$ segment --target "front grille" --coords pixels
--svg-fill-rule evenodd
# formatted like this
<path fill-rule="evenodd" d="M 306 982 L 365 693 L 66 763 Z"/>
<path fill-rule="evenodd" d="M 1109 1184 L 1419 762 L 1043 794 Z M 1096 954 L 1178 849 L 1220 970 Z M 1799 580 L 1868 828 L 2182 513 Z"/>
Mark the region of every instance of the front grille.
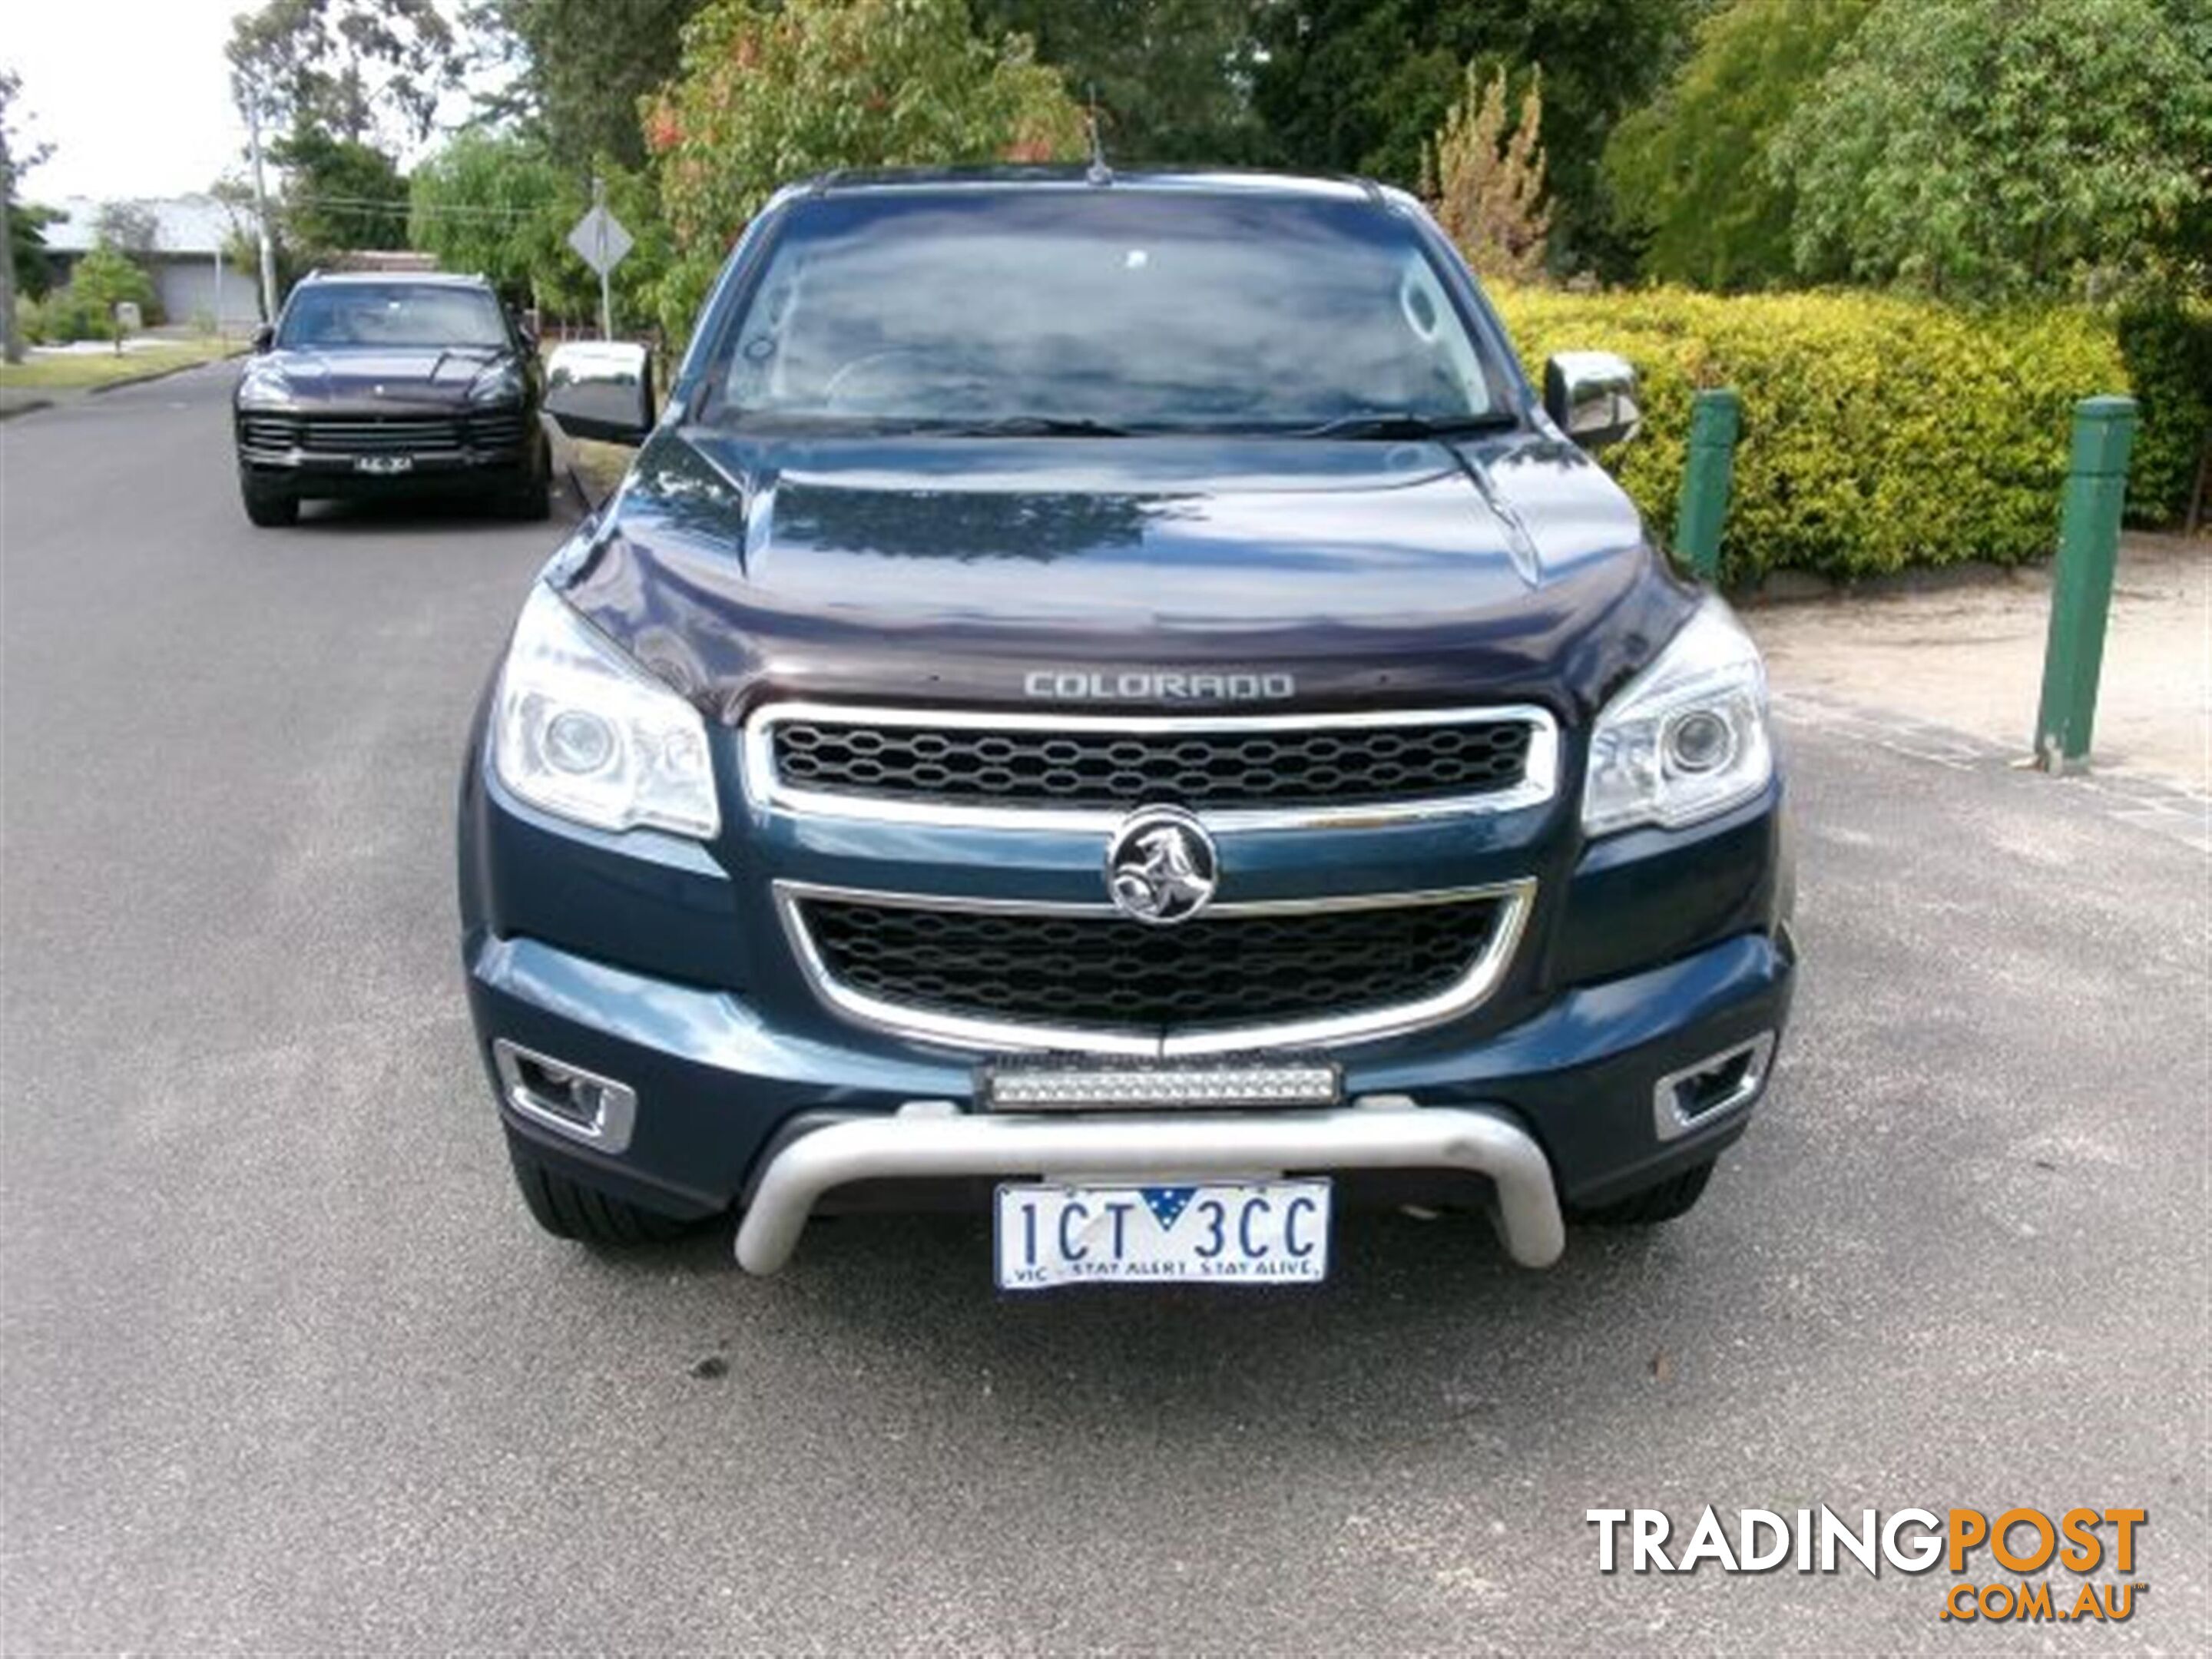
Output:
<path fill-rule="evenodd" d="M 248 448 L 287 451 L 295 448 L 322 454 L 364 455 L 448 453 L 464 449 L 501 450 L 520 447 L 524 424 L 519 410 L 495 410 L 473 414 L 404 414 L 356 416 L 248 412 L 240 416 L 240 436 Z"/>
<path fill-rule="evenodd" d="M 772 761 L 781 785 L 810 791 L 941 805 L 1112 808 L 1166 801 L 1194 808 L 1290 808 L 1464 798 L 1512 789 L 1526 780 L 1535 726 L 1525 716 L 1499 714 L 1426 722 L 1331 724 L 1323 717 L 1300 729 L 1188 726 L 1152 733 L 1103 726 L 1037 729 L 957 724 L 909 725 L 818 717 L 781 719 L 770 729 Z"/>
<path fill-rule="evenodd" d="M 476 414 L 470 416 L 467 424 L 467 435 L 471 445 L 479 449 L 512 449 L 520 447 L 524 441 L 525 420 L 520 410 Z"/>
<path fill-rule="evenodd" d="M 1476 968 L 1501 925 L 1507 899 L 1489 896 L 1445 902 L 1299 912 L 1206 915 L 1174 928 L 1152 927 L 1115 915 L 934 910 L 841 898 L 802 899 L 799 917 L 832 982 L 920 1014 L 1025 1024 L 1167 1032 L 1353 1014 L 1415 1001 L 1452 989 Z"/>
<path fill-rule="evenodd" d="M 286 450 L 295 447 L 298 441 L 298 425 L 291 416 L 278 415 L 249 413 L 240 416 L 240 428 L 241 440 L 247 447 L 260 449 Z"/>
<path fill-rule="evenodd" d="M 310 416 L 301 418 L 301 447 L 314 452 L 349 454 L 385 453 L 450 450 L 463 447 L 463 420 L 456 416 L 399 416 L 350 417 Z"/>

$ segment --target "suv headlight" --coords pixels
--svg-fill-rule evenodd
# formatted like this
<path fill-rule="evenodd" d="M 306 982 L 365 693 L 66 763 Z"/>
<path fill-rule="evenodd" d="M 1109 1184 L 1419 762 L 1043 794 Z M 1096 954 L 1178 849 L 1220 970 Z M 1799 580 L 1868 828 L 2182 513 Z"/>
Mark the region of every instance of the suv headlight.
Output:
<path fill-rule="evenodd" d="M 288 409 L 293 402 L 292 390 L 285 379 L 276 371 L 249 368 L 240 381 L 237 396 L 241 409 L 260 410 Z"/>
<path fill-rule="evenodd" d="M 1602 709 L 1592 733 L 1582 811 L 1584 830 L 1593 836 L 1647 822 L 1675 829 L 1715 815 L 1758 794 L 1773 775 L 1765 669 L 1757 647 L 1723 601 L 1709 596 L 1658 655 Z"/>
<path fill-rule="evenodd" d="M 495 773 L 505 787 L 535 807 L 593 827 L 615 832 L 645 825 L 708 840 L 719 833 L 720 816 L 705 722 L 696 709 L 618 651 L 542 582 L 533 586 L 515 630 L 495 696 L 492 741 Z"/>
<path fill-rule="evenodd" d="M 525 392 L 522 372 L 511 362 L 496 364 L 481 373 L 471 384 L 468 396 L 471 404 L 477 405 L 520 400 Z"/>

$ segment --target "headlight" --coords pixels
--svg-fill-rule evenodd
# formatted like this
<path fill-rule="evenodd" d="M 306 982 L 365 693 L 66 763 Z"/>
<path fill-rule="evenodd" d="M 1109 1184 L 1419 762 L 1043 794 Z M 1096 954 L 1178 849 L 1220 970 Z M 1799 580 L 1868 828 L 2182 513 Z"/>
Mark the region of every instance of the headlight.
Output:
<path fill-rule="evenodd" d="M 501 783 L 520 799 L 549 812 L 609 831 L 647 825 L 708 840 L 720 831 L 719 809 L 704 720 L 690 703 L 647 674 L 596 633 L 550 588 L 534 585 L 514 633 L 496 695 L 493 730 L 494 770 Z"/>
<path fill-rule="evenodd" d="M 290 386 L 281 375 L 271 374 L 256 374 L 249 372 L 241 380 L 238 391 L 238 403 L 242 409 L 265 410 L 287 408 L 293 403 Z"/>
<path fill-rule="evenodd" d="M 1675 829 L 1711 816 L 1757 795 L 1773 775 L 1765 672 L 1758 649 L 1723 600 L 1708 598 L 1659 656 L 1614 696 L 1600 714 L 1592 735 L 1583 805 L 1583 830 L 1593 836 L 1645 822 Z"/>
<path fill-rule="evenodd" d="M 469 398 L 471 403 L 479 404 L 519 400 L 523 395 L 523 380 L 520 369 L 510 362 L 484 370 L 470 386 Z"/>

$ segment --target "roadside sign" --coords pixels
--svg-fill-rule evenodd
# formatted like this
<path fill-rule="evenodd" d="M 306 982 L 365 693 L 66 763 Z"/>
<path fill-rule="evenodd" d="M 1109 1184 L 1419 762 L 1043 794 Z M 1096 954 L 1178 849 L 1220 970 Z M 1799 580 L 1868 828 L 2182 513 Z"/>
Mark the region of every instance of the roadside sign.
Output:
<path fill-rule="evenodd" d="M 593 179 L 593 204 L 568 234 L 568 244 L 599 276 L 600 289 L 600 332 L 602 339 L 611 339 L 611 300 L 609 274 L 635 245 L 630 234 L 605 207 L 604 181 Z"/>
<path fill-rule="evenodd" d="M 623 259 L 634 246 L 634 240 L 623 226 L 600 204 L 595 204 L 580 220 L 567 239 L 571 248 L 598 274 L 604 276 Z"/>

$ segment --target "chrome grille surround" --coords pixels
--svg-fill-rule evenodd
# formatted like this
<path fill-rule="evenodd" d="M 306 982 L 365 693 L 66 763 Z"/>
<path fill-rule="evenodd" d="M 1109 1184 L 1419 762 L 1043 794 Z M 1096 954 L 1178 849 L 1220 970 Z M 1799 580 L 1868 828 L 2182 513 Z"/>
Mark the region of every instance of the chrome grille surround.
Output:
<path fill-rule="evenodd" d="M 1213 712 L 1144 715 L 1102 713 L 952 710 L 780 701 L 762 706 L 746 719 L 743 738 L 744 787 L 755 806 L 815 816 L 892 823 L 1107 832 L 1147 799 L 1170 800 L 1193 811 L 1212 830 L 1374 824 L 1472 813 L 1497 813 L 1544 805 L 1558 792 L 1559 743 L 1558 724 L 1545 709 L 1524 704 L 1346 713 L 1245 714 Z M 1439 727 L 1522 726 L 1527 734 L 1518 781 L 1500 787 L 1449 793 L 1392 796 L 1382 783 L 1373 796 L 1273 805 L 1207 804 L 1204 799 L 1133 790 L 1127 799 L 1058 805 L 1040 799 L 957 799 L 811 787 L 782 775 L 776 731 L 785 725 L 882 729 L 907 732 L 1008 732 L 1107 739 L 1269 738 L 1293 744 L 1322 734 L 1421 733 Z"/>
<path fill-rule="evenodd" d="M 471 411 L 340 415 L 314 411 L 247 410 L 239 413 L 240 438 L 246 447 L 254 452 L 351 457 L 365 455 L 459 453 L 467 450 L 495 451 L 520 448 L 525 441 L 525 422 L 519 410 L 491 408 Z"/>
<path fill-rule="evenodd" d="M 1328 1048 L 1398 1036 L 1467 1015 L 1485 1002 L 1501 982 L 1524 933 L 1534 899 L 1536 881 L 1528 878 L 1450 890 L 1215 904 L 1187 929 L 1201 936 L 1208 920 L 1494 902 L 1496 908 L 1487 933 L 1462 975 L 1437 991 L 1400 1003 L 1288 1018 L 1164 1030 L 1073 1025 L 983 1017 L 879 997 L 838 978 L 807 925 L 806 905 L 811 902 L 1127 924 L 1109 903 L 1052 903 L 880 892 L 778 879 L 773 885 L 778 915 L 801 970 L 817 995 L 830 1006 L 858 1024 L 915 1040 L 975 1051 L 1068 1051 L 1158 1057 L 1226 1054 L 1274 1048 Z"/>

